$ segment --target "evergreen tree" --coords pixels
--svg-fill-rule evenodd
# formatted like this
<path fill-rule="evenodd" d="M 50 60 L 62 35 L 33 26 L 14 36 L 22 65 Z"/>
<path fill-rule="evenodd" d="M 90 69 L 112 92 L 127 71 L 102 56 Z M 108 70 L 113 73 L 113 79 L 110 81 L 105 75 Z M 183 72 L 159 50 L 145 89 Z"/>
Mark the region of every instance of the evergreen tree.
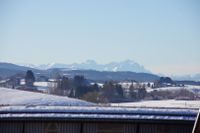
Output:
<path fill-rule="evenodd" d="M 76 87 L 85 86 L 86 85 L 86 81 L 84 77 L 85 76 L 82 76 L 76 75 L 73 80 L 74 82 L 74 86 Z"/>
<path fill-rule="evenodd" d="M 26 73 L 25 78 L 25 84 L 30 87 L 32 87 L 34 82 L 35 82 L 35 78 L 34 73 L 30 70 L 29 69 Z"/>

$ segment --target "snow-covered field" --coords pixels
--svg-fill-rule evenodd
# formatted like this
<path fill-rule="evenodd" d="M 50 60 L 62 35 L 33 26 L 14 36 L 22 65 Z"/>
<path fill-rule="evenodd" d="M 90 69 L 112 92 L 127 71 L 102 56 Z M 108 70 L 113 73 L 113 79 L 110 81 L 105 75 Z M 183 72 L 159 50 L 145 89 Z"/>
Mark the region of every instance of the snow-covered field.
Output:
<path fill-rule="evenodd" d="M 174 91 L 182 89 L 185 89 L 195 93 L 200 93 L 200 86 L 188 85 L 183 86 L 185 87 L 164 87 L 152 89 L 153 88 L 149 88 L 148 87 L 147 92 L 155 91 L 153 90 L 162 91 Z"/>
<path fill-rule="evenodd" d="M 47 87 L 49 86 L 47 85 L 51 82 L 34 82 L 34 86 Z M 20 83 L 20 85 L 25 85 L 25 81 L 23 79 Z"/>
<path fill-rule="evenodd" d="M 94 105 L 94 104 L 80 100 L 66 97 L 51 95 L 34 92 L 25 91 L 12 89 L 4 88 L 0 87 L 0 105 L 16 105 L 29 106 L 34 105 L 41 106 L 45 105 L 60 106 L 89 106 Z M 151 100 L 147 101 L 134 102 L 126 103 L 112 103 L 111 106 L 133 107 L 151 107 L 177 108 L 200 108 L 200 100 Z"/>
<path fill-rule="evenodd" d="M 112 103 L 111 106 L 130 107 L 156 107 L 160 108 L 158 107 L 165 108 L 200 108 L 200 100 L 150 100 L 148 101 L 133 102 L 125 103 Z"/>
<path fill-rule="evenodd" d="M 0 105 L 23 105 L 27 106 L 36 105 L 43 105 L 60 106 L 89 106 L 94 104 L 87 102 L 80 100 L 66 97 L 51 95 L 34 92 L 25 91 L 12 89 L 4 88 L 0 87 Z"/>
<path fill-rule="evenodd" d="M 48 83 L 50 82 L 34 82 L 34 86 L 35 86 L 48 87 Z"/>
<path fill-rule="evenodd" d="M 146 101 L 135 102 L 125 103 L 114 103 L 110 105 L 115 106 L 132 107 L 155 107 L 178 108 L 200 108 L 200 100 L 150 100 Z M 153 88 L 147 88 L 146 90 L 147 92 L 151 92 L 155 90 L 158 91 L 177 91 L 183 89 L 189 90 L 190 91 L 196 94 L 199 94 L 200 96 L 200 86 L 188 85 L 183 86 L 185 87 L 164 87 L 152 89 Z"/>
<path fill-rule="evenodd" d="M 151 119 L 160 120 L 185 120 L 194 121 L 198 110 L 195 109 L 200 108 L 200 101 L 163 100 L 157 101 L 145 101 L 139 102 L 125 103 L 111 104 L 111 107 L 104 106 L 100 106 L 84 101 L 66 97 L 50 95 L 39 93 L 12 89 L 4 88 L 0 87 L 0 108 L 0 112 L 4 112 L 0 116 L 0 118 L 21 117 L 19 118 L 28 117 L 41 117 L 48 118 L 46 117 L 57 118 L 72 118 L 105 119 L 148 119 L 153 120 Z M 11 105 L 9 106 L 1 106 L 2 105 Z M 45 106 L 49 104 L 51 106 Z M 119 105 L 121 107 L 115 107 Z M 148 108 L 142 108 L 146 106 Z M 170 109 L 174 107 L 176 109 Z M 187 108 L 189 109 L 182 109 Z"/>

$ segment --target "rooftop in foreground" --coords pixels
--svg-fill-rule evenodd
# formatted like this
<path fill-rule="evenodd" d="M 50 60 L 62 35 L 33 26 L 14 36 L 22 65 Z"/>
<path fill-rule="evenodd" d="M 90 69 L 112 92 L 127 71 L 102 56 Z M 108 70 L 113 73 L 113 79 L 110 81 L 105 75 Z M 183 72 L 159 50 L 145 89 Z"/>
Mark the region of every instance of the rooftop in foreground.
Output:
<path fill-rule="evenodd" d="M 57 120 L 84 120 L 90 121 L 94 120 L 103 121 L 109 120 L 110 121 L 143 121 L 148 120 L 149 122 L 152 121 L 167 121 L 188 122 L 194 122 L 196 118 L 198 111 L 199 110 L 193 109 L 174 109 L 170 108 L 166 109 L 162 108 L 131 108 L 109 107 L 101 107 L 97 106 L 95 107 L 67 106 L 15 106 L 4 106 L 0 107 L 0 119 L 3 120 L 16 120 L 14 119 L 21 120 L 36 120 L 40 119 L 47 120 L 51 119 L 52 120 L 56 119 Z"/>

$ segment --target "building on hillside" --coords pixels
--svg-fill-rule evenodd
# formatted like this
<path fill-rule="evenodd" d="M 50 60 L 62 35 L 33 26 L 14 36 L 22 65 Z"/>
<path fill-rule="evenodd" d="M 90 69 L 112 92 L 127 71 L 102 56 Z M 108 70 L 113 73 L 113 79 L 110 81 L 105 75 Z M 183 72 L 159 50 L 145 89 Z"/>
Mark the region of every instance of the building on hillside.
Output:
<path fill-rule="evenodd" d="M 20 78 L 14 77 L 16 78 L 12 78 L 3 80 L 0 81 L 0 87 L 1 87 L 14 88 L 12 89 L 19 87 L 20 85 Z"/>
<path fill-rule="evenodd" d="M 10 79 L 5 79 L 7 80 L 1 80 L 0 83 L 0 87 L 8 87 L 8 89 L 10 85 L 9 84 Z"/>
<path fill-rule="evenodd" d="M 48 81 L 48 77 L 43 75 L 38 76 L 36 79 L 38 80 L 36 81 L 43 82 L 47 82 Z"/>

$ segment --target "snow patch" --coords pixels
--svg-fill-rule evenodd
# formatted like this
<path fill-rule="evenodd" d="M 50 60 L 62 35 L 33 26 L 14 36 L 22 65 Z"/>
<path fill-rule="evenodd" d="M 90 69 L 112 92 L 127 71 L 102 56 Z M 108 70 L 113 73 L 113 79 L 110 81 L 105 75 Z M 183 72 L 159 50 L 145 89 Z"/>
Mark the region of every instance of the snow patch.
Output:
<path fill-rule="evenodd" d="M 110 104 L 113 106 L 128 107 L 155 107 L 160 108 L 158 107 L 163 108 L 200 108 L 200 100 L 149 100 L 147 101 L 134 102 L 120 103 L 114 103 Z"/>
<path fill-rule="evenodd" d="M 60 106 L 89 106 L 94 105 L 94 104 L 80 100 L 62 96 L 49 95 L 47 94 L 32 92 L 19 90 L 4 88 L 0 87 L 0 105 L 23 105 L 28 106 L 35 105 L 33 106 L 39 105 L 43 105 Z"/>

